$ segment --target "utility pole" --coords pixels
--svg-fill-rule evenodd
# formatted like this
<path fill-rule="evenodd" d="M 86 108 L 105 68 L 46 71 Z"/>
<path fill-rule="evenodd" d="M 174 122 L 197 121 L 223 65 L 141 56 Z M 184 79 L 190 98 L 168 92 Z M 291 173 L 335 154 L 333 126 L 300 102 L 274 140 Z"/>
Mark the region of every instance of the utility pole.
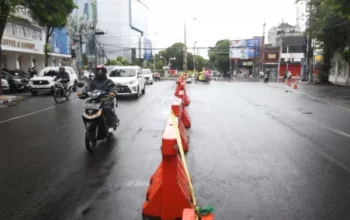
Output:
<path fill-rule="evenodd" d="M 155 49 L 156 35 L 157 34 L 155 31 L 154 36 L 154 41 L 153 52 L 154 56 L 153 59 L 153 63 L 154 71 L 156 71 L 156 64 L 155 66 L 156 61 L 155 63 L 156 58 Z"/>
<path fill-rule="evenodd" d="M 183 54 L 184 52 L 183 57 L 183 69 L 186 74 L 187 72 L 187 53 L 186 38 L 187 38 L 186 33 L 186 23 L 184 20 L 184 49 Z"/>
<path fill-rule="evenodd" d="M 196 61 L 195 54 L 196 45 L 197 41 L 195 41 L 194 44 L 194 49 L 193 62 L 193 71 L 195 71 L 196 70 L 195 65 Z"/>
<path fill-rule="evenodd" d="M 261 52 L 261 69 L 264 73 L 265 72 L 264 65 L 265 52 L 264 47 L 265 49 L 265 33 L 266 23 L 264 18 L 263 29 L 263 39 L 262 37 L 263 42 Z"/>

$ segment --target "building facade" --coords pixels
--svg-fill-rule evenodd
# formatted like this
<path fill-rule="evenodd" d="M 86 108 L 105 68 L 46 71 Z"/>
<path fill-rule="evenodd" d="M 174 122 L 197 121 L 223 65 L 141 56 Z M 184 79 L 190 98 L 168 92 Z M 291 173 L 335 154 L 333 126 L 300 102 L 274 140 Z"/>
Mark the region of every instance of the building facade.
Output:
<path fill-rule="evenodd" d="M 295 26 L 293 26 L 287 23 L 283 23 L 271 28 L 268 32 L 268 44 L 271 44 L 272 46 L 276 46 L 278 45 L 277 40 L 278 42 L 278 37 L 288 34 L 292 34 L 296 33 L 296 29 Z"/>
<path fill-rule="evenodd" d="M 329 81 L 333 83 L 333 84 L 350 86 L 350 66 L 344 59 L 343 60 L 339 51 L 335 53 L 334 54 L 331 60 L 331 67 L 329 77 Z"/>
<path fill-rule="evenodd" d="M 135 0 L 116 0 L 112 1 L 108 0 L 97 0 L 97 27 L 107 33 L 101 36 L 97 36 L 97 40 L 109 59 L 116 59 L 119 55 L 131 61 L 133 54 L 137 56 L 143 53 L 141 52 L 143 41 L 139 38 L 149 36 L 148 29 L 148 9 L 146 8 L 148 1 L 146 0 L 139 1 Z"/>
<path fill-rule="evenodd" d="M 30 17 L 28 9 L 19 5 L 13 18 L 9 19 L 6 25 L 2 41 L 2 55 L 1 60 L 2 68 L 15 69 L 23 69 L 25 71 L 34 66 L 39 70 L 45 67 L 44 59 L 45 60 L 44 52 L 45 38 L 45 30 L 35 21 Z M 50 40 L 53 51 L 50 53 L 49 66 L 69 65 L 70 61 L 70 52 L 67 45 L 69 40 L 67 35 L 63 36 L 58 34 L 56 35 L 57 30 L 55 30 L 53 35 Z M 61 43 L 65 41 L 64 49 L 63 50 Z"/>
<path fill-rule="evenodd" d="M 303 1 L 298 1 L 296 4 L 296 25 L 295 27 L 297 32 L 305 32 L 308 26 L 309 13 L 307 9 L 308 8 L 308 4 L 307 6 L 309 0 L 301 0 Z"/>
<path fill-rule="evenodd" d="M 265 72 L 269 70 L 270 72 L 270 76 L 273 80 L 274 79 L 278 78 L 278 71 L 279 61 L 280 51 L 280 47 L 269 45 L 265 45 L 265 46 L 262 50 L 263 69 L 264 71 Z"/>

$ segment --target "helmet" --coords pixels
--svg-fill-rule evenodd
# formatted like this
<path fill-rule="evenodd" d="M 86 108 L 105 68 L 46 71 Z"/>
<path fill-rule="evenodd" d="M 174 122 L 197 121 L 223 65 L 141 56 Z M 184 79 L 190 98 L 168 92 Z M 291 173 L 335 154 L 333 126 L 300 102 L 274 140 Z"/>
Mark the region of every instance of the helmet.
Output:
<path fill-rule="evenodd" d="M 105 80 L 107 77 L 107 70 L 105 66 L 103 65 L 97 65 L 94 72 L 95 74 L 96 80 Z"/>

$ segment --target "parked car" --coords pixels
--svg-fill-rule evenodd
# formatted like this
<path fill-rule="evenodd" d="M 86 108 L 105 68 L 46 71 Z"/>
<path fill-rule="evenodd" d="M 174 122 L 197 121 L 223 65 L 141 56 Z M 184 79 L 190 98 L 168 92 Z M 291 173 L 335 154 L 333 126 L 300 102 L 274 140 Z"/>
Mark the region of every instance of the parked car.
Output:
<path fill-rule="evenodd" d="M 142 69 L 142 74 L 144 77 L 146 81 L 146 83 L 152 85 L 153 83 L 153 77 L 152 73 L 150 69 Z"/>
<path fill-rule="evenodd" d="M 57 75 L 59 71 L 59 67 L 55 67 L 47 67 L 41 70 L 38 74 L 38 76 L 35 76 L 29 80 L 29 89 L 32 94 L 32 95 L 36 95 L 40 92 L 48 92 L 53 93 L 55 84 L 54 79 Z M 78 87 L 78 80 L 77 75 L 73 68 L 68 66 L 65 66 L 65 71 L 69 74 L 70 78 L 70 81 L 68 87 L 72 87 L 73 91 L 77 91 Z"/>
<path fill-rule="evenodd" d="M 3 68 L 3 70 L 9 73 L 14 76 L 19 76 L 17 75 L 24 77 L 28 79 L 30 78 L 30 73 L 24 71 L 19 69 L 10 70 L 5 68 Z"/>
<path fill-rule="evenodd" d="M 108 78 L 110 78 L 117 86 L 117 90 L 118 94 L 116 95 L 125 96 L 132 96 L 136 98 L 140 98 L 141 94 L 145 94 L 146 84 L 145 78 L 143 77 L 141 68 L 137 66 L 118 66 L 120 67 L 116 67 L 108 74 Z"/>
<path fill-rule="evenodd" d="M 2 91 L 5 93 L 9 92 L 10 87 L 8 81 L 6 79 L 2 79 L 1 81 L 2 85 Z"/>
<path fill-rule="evenodd" d="M 6 71 L 2 70 L 1 73 L 2 79 L 8 80 L 7 81 L 9 85 L 9 91 L 12 92 L 21 92 L 27 88 L 28 83 L 28 79 L 24 78 L 26 77 L 18 76 L 14 76 Z"/>

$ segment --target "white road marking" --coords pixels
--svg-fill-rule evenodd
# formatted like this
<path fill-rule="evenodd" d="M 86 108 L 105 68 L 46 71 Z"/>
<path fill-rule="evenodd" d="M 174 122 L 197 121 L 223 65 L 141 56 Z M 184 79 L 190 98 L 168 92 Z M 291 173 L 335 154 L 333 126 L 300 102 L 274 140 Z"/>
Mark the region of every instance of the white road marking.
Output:
<path fill-rule="evenodd" d="M 1 124 L 11 121 L 19 119 L 25 117 L 29 116 L 42 112 L 62 106 L 66 104 L 67 103 L 74 102 L 80 99 L 74 99 L 72 100 L 71 100 L 65 103 L 59 105 L 53 106 L 43 109 L 29 113 L 15 117 L 1 121 L 0 120 L 0 124 Z"/>

